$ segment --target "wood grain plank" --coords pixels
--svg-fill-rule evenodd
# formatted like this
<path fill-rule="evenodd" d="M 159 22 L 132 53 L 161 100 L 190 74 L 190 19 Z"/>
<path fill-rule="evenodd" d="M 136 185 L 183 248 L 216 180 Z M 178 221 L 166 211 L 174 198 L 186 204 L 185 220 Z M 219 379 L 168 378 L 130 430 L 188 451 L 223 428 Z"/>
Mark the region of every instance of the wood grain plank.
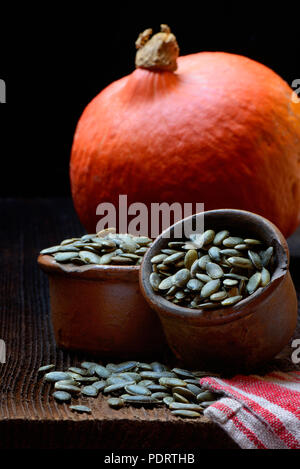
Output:
<path fill-rule="evenodd" d="M 57 349 L 51 324 L 47 276 L 37 268 L 36 257 L 42 248 L 59 243 L 64 238 L 83 235 L 84 231 L 77 219 L 70 200 L 66 199 L 15 199 L 0 200 L 0 214 L 2 225 L 0 236 L 1 255 L 0 284 L 0 339 L 6 340 L 7 362 L 0 365 L 0 447 L 73 448 L 103 448 L 107 449 L 122 448 L 217 448 L 237 446 L 219 428 L 204 417 L 197 421 L 184 421 L 175 417 L 166 409 L 127 408 L 116 411 L 108 407 L 106 398 L 81 398 L 94 410 L 92 415 L 73 414 L 66 405 L 58 405 L 51 396 L 53 388 L 38 376 L 37 370 L 43 364 L 54 363 L 57 369 L 65 369 L 72 364 L 79 364 L 81 360 L 90 357 Z M 300 231 L 292 239 L 291 271 L 298 292 L 300 293 L 300 272 L 296 254 L 300 251 Z M 278 359 L 269 366 L 283 369 L 296 368 L 290 362 L 291 348 L 287 346 Z M 300 337 L 299 328 L 295 337 Z"/>

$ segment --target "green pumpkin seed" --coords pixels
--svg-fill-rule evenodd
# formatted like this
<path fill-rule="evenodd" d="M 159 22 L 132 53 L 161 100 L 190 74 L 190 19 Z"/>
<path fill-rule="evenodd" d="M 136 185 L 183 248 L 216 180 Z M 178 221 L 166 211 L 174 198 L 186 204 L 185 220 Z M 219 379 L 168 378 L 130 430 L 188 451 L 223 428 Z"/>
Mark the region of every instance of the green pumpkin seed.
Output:
<path fill-rule="evenodd" d="M 261 270 L 263 266 L 262 267 L 262 262 L 260 257 L 256 252 L 249 250 L 248 253 L 248 255 L 250 259 L 254 266 L 255 267 L 259 270 Z"/>
<path fill-rule="evenodd" d="M 45 373 L 44 379 L 49 382 L 56 382 L 61 380 L 65 380 L 69 379 L 69 375 L 67 373 L 63 372 L 54 371 L 46 374 Z"/>
<path fill-rule="evenodd" d="M 173 409 L 172 414 L 178 416 L 185 418 L 197 418 L 201 416 L 200 413 L 193 411 L 182 409 L 178 410 L 174 410 Z"/>
<path fill-rule="evenodd" d="M 220 250 L 220 254 L 227 256 L 239 256 L 240 254 L 240 252 L 236 249 L 231 248 L 233 249 L 231 249 L 230 248 L 226 249 Z"/>
<path fill-rule="evenodd" d="M 64 263 L 71 262 L 77 255 L 77 253 L 75 252 L 61 252 L 54 255 L 54 258 L 56 262 Z"/>
<path fill-rule="evenodd" d="M 157 404 L 160 402 L 151 396 L 147 396 L 135 395 L 135 396 L 127 394 L 124 394 L 120 397 L 123 399 L 125 403 L 141 405 L 152 405 Z"/>
<path fill-rule="evenodd" d="M 209 275 L 201 273 L 197 273 L 196 276 L 196 278 L 202 282 L 206 283 L 212 280 L 212 279 Z"/>
<path fill-rule="evenodd" d="M 219 247 L 213 246 L 208 250 L 208 254 L 212 261 L 217 262 L 221 262 L 221 255 Z"/>
<path fill-rule="evenodd" d="M 103 391 L 106 386 L 106 382 L 102 380 L 98 380 L 100 381 L 97 381 L 93 383 L 92 384 L 93 387 L 100 392 Z"/>
<path fill-rule="evenodd" d="M 220 303 L 224 306 L 226 306 L 233 305 L 240 301 L 243 297 L 241 295 L 237 295 L 225 299 Z"/>
<path fill-rule="evenodd" d="M 90 413 L 92 412 L 90 408 L 86 406 L 82 405 L 71 405 L 73 406 L 69 406 L 69 410 L 70 409 L 73 411 L 80 413 Z"/>
<path fill-rule="evenodd" d="M 168 393 L 164 392 L 156 392 L 152 394 L 152 398 L 153 398 L 157 400 L 161 401 L 165 398 L 171 396 Z"/>
<path fill-rule="evenodd" d="M 187 370 L 179 368 L 173 368 L 172 371 L 173 372 L 180 377 L 185 378 L 194 378 L 194 374 L 191 372 Z"/>
<path fill-rule="evenodd" d="M 193 401 L 195 399 L 195 395 L 192 391 L 187 388 L 189 387 L 174 387 L 173 389 L 172 387 L 173 396 L 175 400 L 179 400 L 175 398 L 175 393 L 186 398 L 188 401 L 191 400 Z"/>
<path fill-rule="evenodd" d="M 195 396 L 196 396 L 202 392 L 200 391 L 202 391 L 200 387 L 194 384 L 187 383 L 187 389 L 191 391 L 194 395 Z"/>
<path fill-rule="evenodd" d="M 192 249 L 193 250 L 188 250 L 186 254 L 185 255 L 184 261 L 184 265 L 186 269 L 190 270 L 193 264 L 198 258 L 198 254 L 196 250 Z"/>
<path fill-rule="evenodd" d="M 172 404 L 171 402 L 169 408 L 172 410 L 189 410 L 193 411 L 200 412 L 202 411 L 202 407 L 198 404 L 191 403 L 187 403 L 173 402 Z"/>
<path fill-rule="evenodd" d="M 124 400 L 121 398 L 109 398 L 107 401 L 109 406 L 113 408 L 114 408 L 118 409 L 123 407 L 124 405 Z"/>
<path fill-rule="evenodd" d="M 101 365 L 97 365 L 96 367 L 95 365 L 94 372 L 101 378 L 107 378 L 111 375 L 111 371 L 108 370 L 108 369 Z"/>
<path fill-rule="evenodd" d="M 152 393 L 159 392 L 164 392 L 168 391 L 168 388 L 165 386 L 164 386 L 157 384 L 150 384 L 152 385 L 148 385 L 147 387 Z"/>
<path fill-rule="evenodd" d="M 200 280 L 196 279 L 190 279 L 186 285 L 189 290 L 196 291 L 200 291 L 201 289 L 204 285 Z"/>
<path fill-rule="evenodd" d="M 170 276 L 161 281 L 161 283 L 159 285 L 159 290 L 167 290 L 171 288 L 173 286 L 174 282 L 174 276 Z"/>
<path fill-rule="evenodd" d="M 161 282 L 160 276 L 157 273 L 153 272 L 152 272 L 149 279 L 150 283 L 151 286 L 154 291 L 158 291 L 159 290 L 159 286 Z"/>
<path fill-rule="evenodd" d="M 176 252 L 176 253 L 171 255 L 164 259 L 163 264 L 167 265 L 176 263 L 178 261 L 185 256 L 184 252 Z"/>
<path fill-rule="evenodd" d="M 68 393 L 63 391 L 56 391 L 52 394 L 55 399 L 61 402 L 66 402 L 70 401 L 72 396 Z"/>
<path fill-rule="evenodd" d="M 273 252 L 274 250 L 272 246 L 271 246 L 264 251 L 260 253 L 262 261 L 262 263 L 263 267 L 267 267 L 269 263 L 271 258 L 272 258 Z"/>
<path fill-rule="evenodd" d="M 205 270 L 206 268 L 207 263 L 211 261 L 210 256 L 208 255 L 203 255 L 198 261 L 198 265 L 200 269 Z"/>
<path fill-rule="evenodd" d="M 248 245 L 260 245 L 261 243 L 261 241 L 256 239 L 246 238 L 248 239 L 244 239 L 244 243 L 246 243 Z"/>
<path fill-rule="evenodd" d="M 263 266 L 261 273 L 261 281 L 260 286 L 264 287 L 270 283 L 270 272 L 264 267 Z"/>
<path fill-rule="evenodd" d="M 229 235 L 229 231 L 225 230 L 223 230 L 219 232 L 215 235 L 214 241 L 213 239 L 213 244 L 216 246 L 220 246 L 223 242 Z"/>
<path fill-rule="evenodd" d="M 261 282 L 261 274 L 258 272 L 251 276 L 247 284 L 246 288 L 249 294 L 252 294 L 259 286 Z"/>
<path fill-rule="evenodd" d="M 163 386 L 170 387 L 176 387 L 174 386 L 184 387 L 186 386 L 186 382 L 180 379 L 176 378 L 163 377 L 159 379 L 159 384 Z"/>
<path fill-rule="evenodd" d="M 226 279 L 223 281 L 223 285 L 226 287 L 232 287 L 238 285 L 238 280 L 232 279 Z"/>
<path fill-rule="evenodd" d="M 180 394 L 175 392 L 173 392 L 173 397 L 175 402 L 185 403 L 189 403 L 189 400 L 187 398 Z"/>
<path fill-rule="evenodd" d="M 48 364 L 50 365 L 45 365 L 40 367 L 38 370 L 38 372 L 42 372 L 47 371 L 56 367 L 55 366 L 54 364 Z"/>
<path fill-rule="evenodd" d="M 229 248 L 234 248 L 236 245 L 244 243 L 244 240 L 242 238 L 238 237 L 232 237 L 230 236 L 224 239 L 222 244 L 226 247 Z"/>
<path fill-rule="evenodd" d="M 125 390 L 128 394 L 133 395 L 142 395 L 144 396 L 151 395 L 151 392 L 147 387 L 139 385 L 133 384 L 131 385 L 127 385 L 125 386 Z"/>
<path fill-rule="evenodd" d="M 242 251 L 247 249 L 248 247 L 248 245 L 243 243 L 241 244 L 239 244 L 235 246 L 235 250 L 239 250 L 239 251 L 243 250 Z"/>
<path fill-rule="evenodd" d="M 84 386 L 81 391 L 81 394 L 92 397 L 96 397 L 98 394 L 99 390 L 95 387 L 91 385 L 89 386 Z"/>
<path fill-rule="evenodd" d="M 226 260 L 233 266 L 236 267 L 244 268 L 248 269 L 252 267 L 252 263 L 251 260 L 245 258 L 239 257 L 231 257 Z"/>
<path fill-rule="evenodd" d="M 190 278 L 191 277 L 190 272 L 188 269 L 184 268 L 185 269 L 182 269 L 177 272 L 176 273 L 173 278 L 174 278 L 174 285 L 176 285 L 178 287 L 182 287 L 186 285 Z"/>
<path fill-rule="evenodd" d="M 151 258 L 151 263 L 154 264 L 158 264 L 162 263 L 165 259 L 167 259 L 168 256 L 165 254 L 159 254 Z"/>
<path fill-rule="evenodd" d="M 208 262 L 206 265 L 206 271 L 209 276 L 213 279 L 217 279 L 221 278 L 224 274 L 223 269 L 217 264 L 212 262 Z"/>
<path fill-rule="evenodd" d="M 68 384 L 61 384 L 63 383 L 59 382 L 60 381 L 56 382 L 54 387 L 55 387 L 56 390 L 65 391 L 69 393 L 76 394 L 80 393 L 81 390 L 80 387 L 74 385 Z"/>
<path fill-rule="evenodd" d="M 198 402 L 202 402 L 212 400 L 216 399 L 215 398 L 215 394 L 207 390 L 208 391 L 203 391 L 199 394 L 197 396 L 197 400 Z"/>
<path fill-rule="evenodd" d="M 169 406 L 173 401 L 174 403 L 174 398 L 170 396 L 165 397 L 163 398 L 163 402 L 169 407 Z"/>
<path fill-rule="evenodd" d="M 212 294 L 219 290 L 221 283 L 219 279 L 215 279 L 217 280 L 212 280 L 204 285 L 201 291 L 201 297 L 204 298 L 210 297 Z"/>
<path fill-rule="evenodd" d="M 221 291 L 214 293 L 211 295 L 210 296 L 210 300 L 213 301 L 219 301 L 217 302 L 224 300 L 227 296 L 227 292 L 225 291 Z"/>

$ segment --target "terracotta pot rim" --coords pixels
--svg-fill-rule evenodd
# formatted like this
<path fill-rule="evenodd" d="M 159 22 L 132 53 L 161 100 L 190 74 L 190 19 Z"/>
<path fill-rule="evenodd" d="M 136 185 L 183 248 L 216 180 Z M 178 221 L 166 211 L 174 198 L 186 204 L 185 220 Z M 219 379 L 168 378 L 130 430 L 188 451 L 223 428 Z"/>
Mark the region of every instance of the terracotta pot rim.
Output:
<path fill-rule="evenodd" d="M 124 266 L 118 265 L 87 265 L 77 266 L 71 263 L 59 263 L 50 255 L 39 255 L 37 260 L 40 267 L 46 272 L 50 274 L 67 276 L 71 278 L 76 278 L 84 280 L 98 280 L 105 279 L 105 277 L 113 278 L 131 277 L 135 279 L 138 275 L 141 266 L 136 266 L 128 265 Z"/>
<path fill-rule="evenodd" d="M 242 318 L 255 312 L 255 303 L 262 302 L 273 292 L 288 273 L 289 263 L 289 253 L 287 243 L 279 229 L 271 222 L 265 218 L 255 213 L 236 209 L 218 209 L 199 213 L 186 218 L 177 222 L 159 235 L 145 254 L 141 267 L 139 275 L 141 291 L 147 301 L 158 314 L 167 319 L 182 320 L 188 321 L 198 326 L 212 326 L 221 325 Z M 254 224 L 260 224 L 260 228 L 270 235 L 271 235 L 275 249 L 277 249 L 277 259 L 278 263 L 273 273 L 271 282 L 264 288 L 259 290 L 236 305 L 231 307 L 208 310 L 192 309 L 175 305 L 154 292 L 149 284 L 150 260 L 169 240 L 165 235 L 173 232 L 175 226 L 193 218 L 207 215 L 211 217 L 221 218 L 223 216 L 242 217 L 245 222 L 246 218 Z"/>

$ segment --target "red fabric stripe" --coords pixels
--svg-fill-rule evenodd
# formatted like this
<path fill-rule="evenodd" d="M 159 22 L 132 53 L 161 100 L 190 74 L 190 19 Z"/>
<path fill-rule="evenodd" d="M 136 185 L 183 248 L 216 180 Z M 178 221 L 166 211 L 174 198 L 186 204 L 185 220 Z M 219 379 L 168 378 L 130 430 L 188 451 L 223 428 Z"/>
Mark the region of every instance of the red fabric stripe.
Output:
<path fill-rule="evenodd" d="M 244 391 L 265 399 L 272 403 L 277 405 L 286 410 L 292 413 L 300 419 L 300 391 L 292 391 L 286 388 L 280 387 L 280 385 L 269 382 L 264 381 L 259 379 L 248 376 L 238 376 L 230 380 L 230 384 L 227 380 L 228 384 L 238 387 Z M 284 387 L 284 382 L 282 384 Z"/>
<path fill-rule="evenodd" d="M 294 438 L 292 434 L 288 432 L 282 422 L 273 414 L 268 410 L 264 408 L 255 402 L 243 395 L 233 389 L 230 384 L 226 384 L 229 380 L 221 380 L 225 384 L 220 384 L 213 378 L 202 378 L 200 381 L 200 385 L 207 384 L 214 390 L 222 391 L 226 392 L 226 394 L 236 398 L 241 402 L 244 402 L 250 409 L 267 423 L 272 429 L 285 443 L 288 447 L 293 448 L 300 448 L 299 442 Z"/>

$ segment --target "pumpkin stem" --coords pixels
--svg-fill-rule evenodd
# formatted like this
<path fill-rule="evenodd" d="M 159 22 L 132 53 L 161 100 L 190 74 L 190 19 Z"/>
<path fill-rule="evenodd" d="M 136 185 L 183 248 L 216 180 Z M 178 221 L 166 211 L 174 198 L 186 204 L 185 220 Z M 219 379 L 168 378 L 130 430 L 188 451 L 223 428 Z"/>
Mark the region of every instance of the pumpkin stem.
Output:
<path fill-rule="evenodd" d="M 136 42 L 136 46 L 137 50 L 135 62 L 137 68 L 143 68 L 151 70 L 166 71 L 174 72 L 177 68 L 177 59 L 179 55 L 179 47 L 175 36 L 167 25 L 163 24 L 162 23 L 160 32 L 152 36 L 152 29 L 147 29 L 140 34 Z"/>

